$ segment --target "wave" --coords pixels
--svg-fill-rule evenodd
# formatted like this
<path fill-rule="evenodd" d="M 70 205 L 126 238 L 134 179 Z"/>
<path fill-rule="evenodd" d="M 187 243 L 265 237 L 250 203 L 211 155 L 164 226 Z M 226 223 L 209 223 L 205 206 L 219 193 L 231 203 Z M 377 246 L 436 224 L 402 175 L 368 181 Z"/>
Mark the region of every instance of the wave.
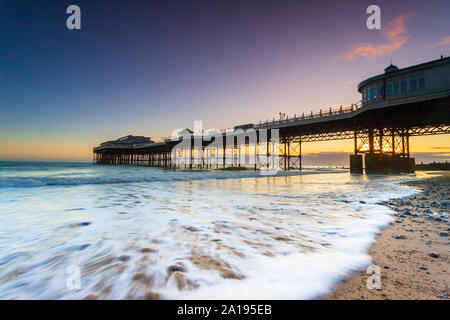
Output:
<path fill-rule="evenodd" d="M 54 175 L 40 176 L 0 176 L 0 188 L 22 188 L 52 186 L 71 186 L 84 185 L 107 184 L 134 183 L 139 183 L 165 181 L 169 182 L 175 181 L 207 180 L 212 179 L 230 179 L 243 178 L 281 176 L 286 176 L 308 174 L 333 173 L 342 172 L 337 170 L 327 169 L 297 172 L 278 172 L 274 175 L 264 175 L 258 171 L 242 171 L 238 172 L 214 171 L 209 172 L 181 171 L 166 171 L 157 169 L 149 171 L 138 170 L 134 171 L 129 169 L 125 172 L 116 173 L 106 172 L 96 175 L 81 175 L 77 178 L 75 174 L 66 174 L 63 176 Z"/>
<path fill-rule="evenodd" d="M 72 177 L 47 175 L 41 178 L 34 172 L 32 177 L 4 177 L 20 183 L 70 184 L 159 181 L 206 180 L 189 185 L 189 193 L 175 192 L 172 185 L 163 183 L 156 188 L 144 188 L 140 185 L 129 185 L 123 193 L 120 185 L 112 186 L 107 194 L 101 190 L 72 189 L 68 197 L 66 192 L 42 192 L 43 197 L 22 197 L 21 194 L 41 194 L 40 190 L 21 190 L 0 208 L 5 222 L 0 225 L 6 236 L 0 239 L 0 277 L 11 274 L 3 270 L 20 270 L 0 285 L 0 299 L 82 299 L 89 295 L 96 295 L 108 299 L 135 299 L 146 297 L 148 286 L 136 286 L 136 278 L 152 279 L 151 290 L 158 293 L 162 299 L 313 299 L 324 297 L 340 281 L 356 271 L 362 270 L 372 262 L 367 251 L 381 228 L 392 222 L 394 211 L 378 203 L 387 199 L 404 197 L 421 192 L 409 187 L 396 185 L 397 181 L 411 179 L 409 176 L 383 177 L 352 176 L 339 170 L 327 171 L 335 174 L 328 175 L 322 171 L 279 172 L 278 176 L 299 175 L 290 179 L 261 178 L 260 172 L 203 172 L 165 171 L 161 169 L 119 168 L 95 169 L 95 175 Z M 87 272 L 83 276 L 85 285 L 79 290 L 66 290 L 67 270 L 74 262 Z M 180 290 L 174 274 L 169 277 L 168 271 L 179 264 L 185 269 L 182 274 L 186 284 L 195 283 L 195 288 Z M 223 181 L 209 188 L 212 179 L 245 178 L 251 179 Z M 102 289 L 109 286 L 113 289 L 107 293 Z M 116 269 L 119 264 L 124 267 L 123 272 Z M 18 247 L 30 249 L 17 252 Z M 260 179 L 255 184 L 251 177 Z M 227 275 L 237 275 L 239 280 Z M 43 254 L 33 255 L 38 250 Z M 34 227 L 39 220 L 39 228 Z"/>

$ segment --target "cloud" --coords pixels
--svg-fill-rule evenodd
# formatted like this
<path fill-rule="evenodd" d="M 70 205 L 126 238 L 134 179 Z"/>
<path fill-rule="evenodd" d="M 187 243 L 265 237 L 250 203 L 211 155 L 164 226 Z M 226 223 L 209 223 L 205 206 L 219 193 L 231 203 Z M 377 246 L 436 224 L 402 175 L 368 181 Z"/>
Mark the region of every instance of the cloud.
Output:
<path fill-rule="evenodd" d="M 435 45 L 438 46 L 450 46 L 450 36 L 445 36 L 447 37 L 442 37 L 439 41 L 435 42 Z"/>
<path fill-rule="evenodd" d="M 385 43 L 375 45 L 371 43 L 365 43 L 356 45 L 350 50 L 338 56 L 340 60 L 349 61 L 359 57 L 362 57 L 368 59 L 391 53 L 401 48 L 406 43 L 410 36 L 407 33 L 408 31 L 405 24 L 407 20 L 413 17 L 415 13 L 411 13 L 407 14 L 403 14 L 390 21 L 386 27 L 381 30 L 382 36 L 388 41 Z"/>

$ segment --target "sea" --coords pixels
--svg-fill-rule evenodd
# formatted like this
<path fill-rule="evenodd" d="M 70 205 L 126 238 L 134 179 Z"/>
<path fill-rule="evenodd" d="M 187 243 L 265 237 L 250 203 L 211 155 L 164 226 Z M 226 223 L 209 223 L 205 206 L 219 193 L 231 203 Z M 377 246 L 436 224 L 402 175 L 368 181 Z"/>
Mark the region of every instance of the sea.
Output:
<path fill-rule="evenodd" d="M 25 162 L 0 161 L 0 299 L 315 299 L 327 295 L 339 281 L 372 264 L 368 251 L 381 229 L 392 222 L 394 212 L 381 203 L 390 199 L 410 196 L 420 191 L 399 184 L 404 181 L 417 179 L 416 175 L 383 175 L 375 176 L 353 175 L 344 169 L 322 168 L 305 168 L 301 171 L 280 172 L 270 177 L 257 171 L 174 171 L 158 168 L 127 166 L 104 166 L 87 163 Z"/>

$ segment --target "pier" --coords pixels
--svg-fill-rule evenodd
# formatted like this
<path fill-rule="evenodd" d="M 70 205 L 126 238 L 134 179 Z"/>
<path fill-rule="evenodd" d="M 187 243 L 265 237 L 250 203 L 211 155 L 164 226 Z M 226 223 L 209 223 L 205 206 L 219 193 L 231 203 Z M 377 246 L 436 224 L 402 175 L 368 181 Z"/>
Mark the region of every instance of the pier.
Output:
<path fill-rule="evenodd" d="M 128 136 L 120 139 L 103 143 L 94 149 L 93 163 L 109 165 L 134 165 L 192 169 L 249 168 L 256 170 L 302 170 L 302 144 L 308 142 L 341 140 L 350 139 L 354 141 L 354 152 L 349 156 L 350 172 L 356 173 L 379 174 L 414 172 L 415 160 L 410 155 L 410 137 L 450 133 L 450 57 L 440 59 L 401 69 L 391 65 L 386 68 L 384 73 L 363 81 L 357 86 L 362 98 L 359 102 L 337 108 L 332 108 L 314 113 L 280 117 L 280 119 L 235 126 L 234 128 L 207 132 L 195 132 L 185 129 L 172 136 L 157 142 L 145 137 Z"/>

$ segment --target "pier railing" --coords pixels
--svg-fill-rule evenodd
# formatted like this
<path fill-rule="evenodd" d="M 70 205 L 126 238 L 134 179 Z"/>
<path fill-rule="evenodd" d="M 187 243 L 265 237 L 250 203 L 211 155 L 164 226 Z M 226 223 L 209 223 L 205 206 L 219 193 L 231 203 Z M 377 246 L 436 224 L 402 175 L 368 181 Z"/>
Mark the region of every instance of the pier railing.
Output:
<path fill-rule="evenodd" d="M 324 110 L 321 109 L 319 112 L 312 112 L 308 114 L 302 113 L 302 115 L 298 117 L 295 113 L 291 118 L 287 115 L 278 120 L 273 119 L 272 121 L 266 120 L 265 122 L 261 121 L 253 126 L 256 128 L 262 128 L 266 127 L 280 124 L 284 124 L 303 121 L 307 121 L 320 118 L 325 118 L 333 116 L 351 113 L 361 108 L 362 108 L 362 101 L 358 101 L 357 103 L 354 103 L 349 106 L 341 106 L 337 108 L 331 108 Z"/>
<path fill-rule="evenodd" d="M 337 115 L 348 114 L 360 109 L 363 105 L 361 100 L 348 106 L 340 106 L 336 108 L 331 108 L 324 110 L 321 109 L 319 112 L 312 112 L 308 114 L 302 113 L 303 114 L 298 116 L 295 114 L 291 118 L 287 115 L 282 118 L 278 120 L 273 119 L 273 120 L 260 121 L 254 125 L 253 129 L 262 129 L 268 126 L 274 126 L 278 125 L 291 123 L 305 121 L 309 121 L 315 119 L 325 118 Z M 197 137 L 206 136 L 211 136 L 219 134 L 225 134 L 234 132 L 236 130 L 233 128 L 228 128 L 222 129 L 213 130 L 209 132 L 195 132 L 190 135 L 193 136 L 199 136 Z M 162 137 L 162 142 L 169 141 L 177 140 L 180 138 L 174 138 L 170 136 Z"/>
<path fill-rule="evenodd" d="M 303 113 L 299 115 L 294 114 L 293 118 L 288 116 L 290 115 L 280 114 L 280 119 L 276 120 L 274 117 L 272 120 L 260 121 L 254 124 L 253 128 L 257 130 L 269 127 L 275 127 L 278 125 L 285 125 L 291 123 L 301 124 L 302 121 L 308 122 L 308 121 L 320 119 L 324 119 L 335 116 L 352 113 L 364 107 L 370 108 L 379 107 L 384 105 L 401 104 L 413 103 L 418 101 L 449 97 L 449 90 L 441 90 L 434 92 L 428 92 L 406 97 L 392 98 L 388 100 L 376 100 L 363 102 L 362 100 L 347 106 L 340 106 L 336 108 L 322 109 L 316 113 L 312 111 L 307 114 Z M 204 136 L 209 137 L 218 134 L 225 134 L 234 132 L 235 128 L 228 128 L 224 129 L 220 129 L 213 132 L 200 132 L 192 133 L 191 136 Z M 163 137 L 162 142 L 177 140 L 180 138 L 174 139 L 171 137 Z"/>
<path fill-rule="evenodd" d="M 364 107 L 373 108 L 382 105 L 403 104 L 416 102 L 422 100 L 426 100 L 449 97 L 449 90 L 440 90 L 435 92 L 428 92 L 406 97 L 390 98 L 389 100 L 379 99 L 363 102 L 362 100 L 347 106 L 340 106 L 336 108 L 322 109 L 316 113 L 312 111 L 308 114 L 302 113 L 302 115 L 294 114 L 293 118 L 288 115 L 280 115 L 280 119 L 276 120 L 273 118 L 272 120 L 260 121 L 254 124 L 253 128 L 257 130 L 284 124 L 295 123 L 301 124 L 302 121 L 309 121 L 319 119 L 324 119 L 335 116 L 352 113 Z M 218 134 L 225 134 L 234 132 L 235 128 L 228 128 L 224 129 L 219 129 L 212 132 L 200 132 L 192 133 L 191 136 L 204 136 L 209 137 Z M 171 137 L 165 137 L 161 139 L 164 141 L 179 140 Z"/>

